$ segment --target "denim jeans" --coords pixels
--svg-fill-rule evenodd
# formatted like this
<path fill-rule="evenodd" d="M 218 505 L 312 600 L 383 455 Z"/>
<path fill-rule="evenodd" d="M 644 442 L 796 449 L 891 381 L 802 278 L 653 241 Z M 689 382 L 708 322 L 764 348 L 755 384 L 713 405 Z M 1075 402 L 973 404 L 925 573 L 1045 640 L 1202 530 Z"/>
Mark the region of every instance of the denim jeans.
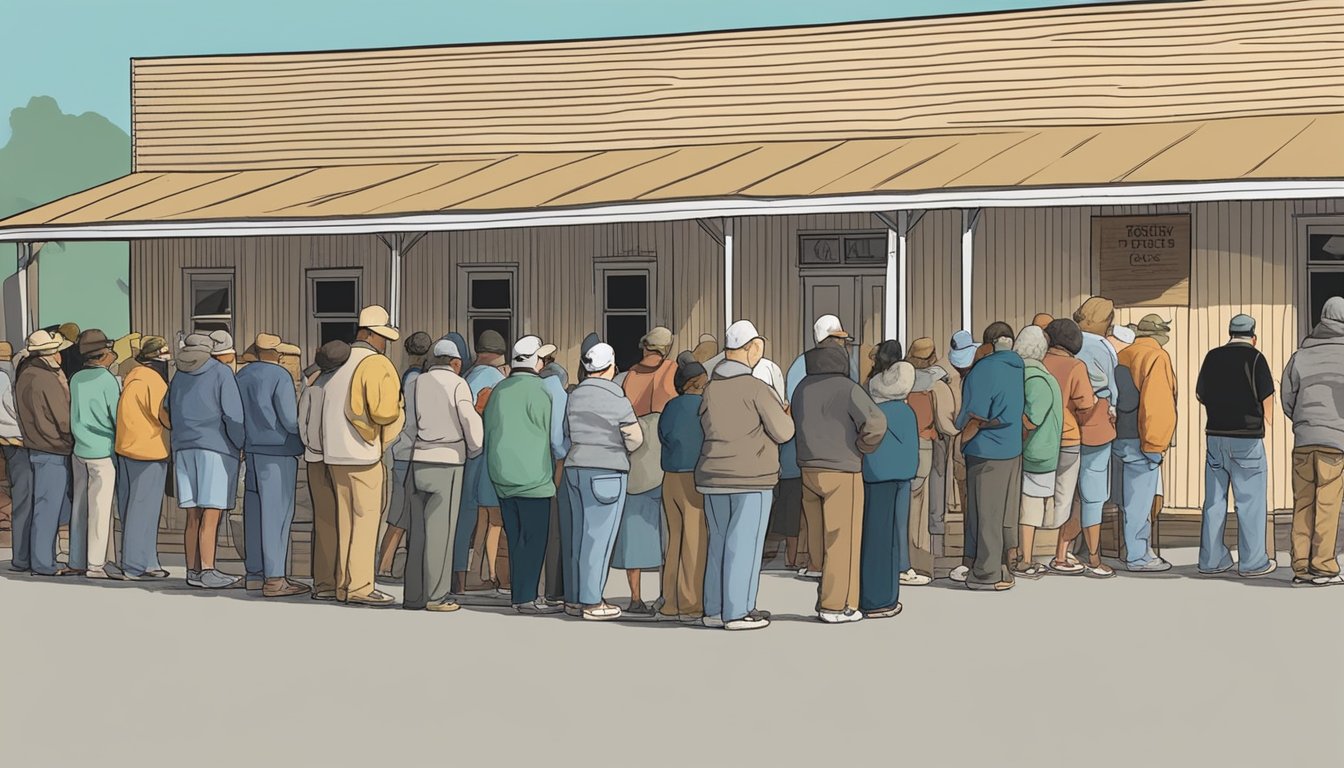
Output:
<path fill-rule="evenodd" d="M 248 454 L 246 460 L 244 511 L 245 562 L 247 577 L 251 579 L 273 579 L 286 577 L 291 524 L 294 516 L 297 469 L 297 457 Z"/>
<path fill-rule="evenodd" d="M 17 446 L 3 446 L 10 486 L 12 505 L 11 527 L 12 531 L 12 548 L 11 570 L 26 571 L 31 568 L 31 556 L 33 513 L 33 474 L 28 450 Z"/>
<path fill-rule="evenodd" d="M 167 461 L 142 461 L 117 455 L 117 506 L 122 525 L 122 548 L 120 565 L 127 574 L 137 576 L 162 568 L 157 556 L 157 538 L 168 468 Z"/>
<path fill-rule="evenodd" d="M 1151 510 L 1158 490 L 1161 473 L 1161 455 L 1142 452 L 1140 440 L 1126 438 L 1114 440 L 1113 451 L 1121 466 L 1120 498 L 1118 502 L 1122 510 L 1126 565 L 1130 567 L 1139 567 L 1157 559 L 1151 548 Z"/>
<path fill-rule="evenodd" d="M 56 561 L 58 529 L 63 512 L 70 508 L 71 474 L 71 456 L 28 450 L 33 476 L 31 542 L 31 571 L 40 575 L 54 575 L 60 567 Z"/>
<path fill-rule="evenodd" d="M 1206 572 L 1222 571 L 1233 564 L 1232 557 L 1224 542 L 1228 503 L 1229 485 L 1235 498 L 1238 529 L 1239 571 L 1244 574 L 1262 571 L 1268 566 L 1266 534 L 1267 516 L 1267 464 L 1263 441 L 1257 438 L 1240 438 L 1207 436 L 1205 491 L 1199 562 L 1199 570 Z"/>
<path fill-rule="evenodd" d="M 876 483 L 865 483 L 861 548 L 859 609 L 865 611 L 874 611 L 893 607 L 899 602 L 900 584 L 900 573 L 908 569 L 908 524 L 911 502 L 911 481 L 892 481 Z"/>
<path fill-rule="evenodd" d="M 454 536 L 453 549 L 454 572 L 465 573 L 468 569 L 472 540 L 479 514 L 480 500 L 479 487 L 482 482 L 488 483 L 485 461 L 483 455 L 467 459 L 464 471 L 464 479 Z"/>
<path fill-rule="evenodd" d="M 773 495 L 772 489 L 752 492 L 723 494 L 709 493 L 704 496 L 708 523 L 708 547 L 704 591 L 705 617 L 717 617 L 727 622 L 743 618 L 755 609 L 764 542 Z"/>
<path fill-rule="evenodd" d="M 1080 446 L 1080 467 L 1078 483 L 1078 492 L 1080 503 L 1080 520 L 1082 527 L 1086 528 L 1101 525 L 1104 505 L 1110 495 L 1110 477 L 1112 450 L 1112 442 L 1099 446 Z"/>
<path fill-rule="evenodd" d="M 628 478 L 628 473 L 604 469 L 571 467 L 565 469 L 566 487 L 569 498 L 570 517 L 569 528 L 569 555 L 564 575 L 566 602 L 588 605 L 603 603 L 603 595 L 619 524 L 624 511 Z M 571 574 L 574 584 L 571 588 Z"/>

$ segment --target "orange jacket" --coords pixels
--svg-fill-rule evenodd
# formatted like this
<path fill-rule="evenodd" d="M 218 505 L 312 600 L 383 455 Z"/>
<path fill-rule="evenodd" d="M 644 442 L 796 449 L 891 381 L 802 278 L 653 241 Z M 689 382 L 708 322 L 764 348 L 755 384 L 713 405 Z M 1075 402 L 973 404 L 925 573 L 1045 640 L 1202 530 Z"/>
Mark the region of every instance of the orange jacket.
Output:
<path fill-rule="evenodd" d="M 1130 371 L 1139 392 L 1138 425 L 1141 450 L 1152 453 L 1165 453 L 1171 445 L 1177 425 L 1177 384 L 1170 356 L 1154 339 L 1145 337 L 1139 339 L 1118 354 L 1119 363 Z"/>

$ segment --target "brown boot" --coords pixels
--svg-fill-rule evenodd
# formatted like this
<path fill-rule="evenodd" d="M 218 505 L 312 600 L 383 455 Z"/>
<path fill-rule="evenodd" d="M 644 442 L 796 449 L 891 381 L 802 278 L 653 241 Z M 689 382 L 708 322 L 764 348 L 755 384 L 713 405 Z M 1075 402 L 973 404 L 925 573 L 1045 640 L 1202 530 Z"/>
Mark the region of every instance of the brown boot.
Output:
<path fill-rule="evenodd" d="M 310 589 L 305 585 L 290 581 L 286 578 L 265 579 L 262 591 L 263 597 L 272 598 L 278 598 L 289 597 L 308 593 Z"/>

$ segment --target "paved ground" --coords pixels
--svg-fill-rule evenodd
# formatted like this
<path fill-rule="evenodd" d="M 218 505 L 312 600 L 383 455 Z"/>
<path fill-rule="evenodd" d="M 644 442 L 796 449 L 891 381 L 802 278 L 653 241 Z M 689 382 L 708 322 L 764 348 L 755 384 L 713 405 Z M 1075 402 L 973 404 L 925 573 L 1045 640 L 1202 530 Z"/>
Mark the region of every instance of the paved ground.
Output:
<path fill-rule="evenodd" d="M 761 632 L 737 633 L 645 623 L 592 624 L 561 617 L 520 617 L 496 606 L 444 615 L 356 608 L 189 590 L 176 578 L 165 585 L 36 580 L 1 571 L 0 764 L 8 766 L 277 766 L 464 765 L 670 765 L 916 765 L 1247 766 L 1344 764 L 1344 683 L 1339 642 L 1344 635 L 1344 589 L 1288 589 L 1286 571 L 1256 582 L 1191 578 L 1193 552 L 1176 550 L 1177 575 L 1090 580 L 1052 576 L 1003 594 L 970 593 L 945 581 L 903 593 L 906 612 L 894 619 L 826 627 L 810 617 L 814 586 L 774 571 L 763 578 L 760 605 L 778 614 L 775 625 Z"/>

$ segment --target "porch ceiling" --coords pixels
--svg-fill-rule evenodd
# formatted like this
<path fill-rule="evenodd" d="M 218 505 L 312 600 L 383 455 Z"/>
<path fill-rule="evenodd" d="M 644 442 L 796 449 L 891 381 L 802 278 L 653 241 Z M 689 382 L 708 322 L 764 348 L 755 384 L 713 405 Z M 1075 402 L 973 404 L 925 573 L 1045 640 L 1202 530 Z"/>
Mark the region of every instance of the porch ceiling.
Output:
<path fill-rule="evenodd" d="M 467 155 L 443 162 L 265 170 L 135 173 L 0 221 L 0 240 L 79 238 L 81 230 L 125 232 L 125 237 L 169 236 L 179 224 L 185 235 L 202 232 L 201 224 L 250 223 L 256 235 L 270 222 L 353 222 L 464 214 L 509 214 L 514 227 L 564 211 L 614 210 L 656 203 L 666 218 L 711 216 L 714 204 L 735 201 L 827 201 L 833 211 L 883 195 L 925 195 L 928 200 L 951 199 L 936 193 L 979 191 L 1008 198 L 1015 192 L 1062 191 L 1055 204 L 1069 204 L 1067 190 L 1106 188 L 1122 190 L 1173 184 L 1243 184 L 1251 197 L 1257 185 L 1288 181 L 1333 182 L 1344 180 L 1344 156 L 1337 143 L 1344 130 L 1344 114 L 1233 118 L 1195 122 L 1079 127 L 826 141 L 763 142 L 585 152 L 549 152 Z"/>

